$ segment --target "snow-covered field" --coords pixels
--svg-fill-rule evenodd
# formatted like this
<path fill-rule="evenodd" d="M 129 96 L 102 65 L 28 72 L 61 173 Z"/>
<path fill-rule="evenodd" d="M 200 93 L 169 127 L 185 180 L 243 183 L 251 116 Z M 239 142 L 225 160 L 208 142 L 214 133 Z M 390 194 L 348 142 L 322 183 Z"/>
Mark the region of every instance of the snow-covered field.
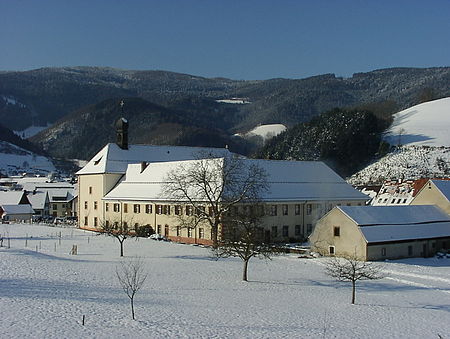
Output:
<path fill-rule="evenodd" d="M 55 172 L 56 170 L 50 159 L 46 157 L 37 155 L 31 152 L 21 148 L 8 142 L 0 141 L 0 172 L 1 172 L 7 175 L 14 175 L 18 173 L 27 172 L 39 174 L 46 174 L 50 172 Z"/>
<path fill-rule="evenodd" d="M 29 138 L 37 134 L 51 125 L 49 124 L 46 126 L 30 126 L 25 129 L 21 131 L 14 131 L 14 133 L 20 136 L 25 139 Z"/>
<path fill-rule="evenodd" d="M 335 282 L 323 273 L 324 259 L 300 259 L 293 255 L 280 256 L 270 261 L 251 260 L 249 268 L 249 283 L 241 282 L 241 262 L 237 259 L 210 260 L 208 249 L 193 246 L 142 239 L 125 241 L 125 257 L 142 256 L 148 275 L 145 286 L 136 297 L 136 321 L 131 321 L 128 299 L 119 286 L 115 274 L 115 267 L 120 261 L 118 244 L 114 239 L 77 229 L 14 224 L 0 226 L 0 232 L 4 237 L 9 234 L 11 248 L 0 248 L 0 337 L 5 338 L 137 338 L 141 337 L 152 338 L 299 338 L 429 338 L 450 337 L 450 259 L 412 259 L 384 263 L 388 277 L 382 280 L 360 283 L 356 298 L 356 305 L 350 305 L 350 288 L 348 284 Z M 68 255 L 74 244 L 78 245 L 78 255 Z M 83 314 L 86 318 L 85 326 L 81 323 Z"/>
<path fill-rule="evenodd" d="M 450 135 L 449 131 L 450 119 L 450 97 L 437 100 L 423 103 L 401 111 L 393 115 L 394 119 L 393 123 L 386 133 L 385 140 L 392 145 L 400 144 L 405 145 L 450 146 Z"/>
<path fill-rule="evenodd" d="M 245 133 L 241 134 L 239 133 L 234 135 L 246 138 L 247 138 L 255 136 L 259 136 L 260 137 L 265 141 L 269 140 L 270 139 L 286 130 L 286 126 L 282 124 L 269 124 L 265 125 L 260 125 Z"/>

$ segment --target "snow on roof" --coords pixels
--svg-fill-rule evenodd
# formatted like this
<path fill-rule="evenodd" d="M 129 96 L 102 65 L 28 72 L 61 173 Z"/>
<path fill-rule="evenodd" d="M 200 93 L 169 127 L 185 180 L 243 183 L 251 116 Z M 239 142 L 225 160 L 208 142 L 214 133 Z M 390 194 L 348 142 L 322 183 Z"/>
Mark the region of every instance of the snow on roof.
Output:
<path fill-rule="evenodd" d="M 432 181 L 445 197 L 450 201 L 450 180 L 432 180 Z"/>
<path fill-rule="evenodd" d="M 433 205 L 409 205 L 407 206 L 342 206 L 336 207 L 339 209 L 351 219 L 359 226 L 378 225 L 404 225 L 437 222 L 450 222 L 450 217 L 438 207 Z"/>
<path fill-rule="evenodd" d="M 22 214 L 33 214 L 34 212 L 33 208 L 28 204 L 25 204 L 21 205 L 3 205 L 1 206 L 3 210 L 5 215 Z"/>
<path fill-rule="evenodd" d="M 122 174 L 126 172 L 128 164 L 139 163 L 144 161 L 151 162 L 164 162 L 182 160 L 190 160 L 198 158 L 199 155 L 203 153 L 220 156 L 228 155 L 232 154 L 227 149 L 221 148 L 206 148 L 198 147 L 176 146 L 139 145 L 129 145 L 129 149 L 121 149 L 117 144 L 109 143 L 90 160 L 86 166 L 76 173 L 77 175 L 88 174 L 113 173 Z"/>
<path fill-rule="evenodd" d="M 435 223 L 409 224 L 399 225 L 381 225 L 360 227 L 360 229 L 366 239 L 369 243 L 386 242 L 405 240 L 424 239 L 428 239 L 444 237 L 450 237 L 450 222 L 437 222 Z"/>
<path fill-rule="evenodd" d="M 37 192 L 33 194 L 31 193 L 27 194 L 28 199 L 30 202 L 33 209 L 40 209 L 40 210 L 45 208 L 45 203 L 47 199 L 48 194 L 47 192 L 37 191 Z"/>
<path fill-rule="evenodd" d="M 6 192 L 0 192 L 0 205 L 18 205 L 23 195 L 23 192 L 19 191 L 8 191 Z"/>
<path fill-rule="evenodd" d="M 302 161 L 285 161 L 242 159 L 247 165 L 256 165 L 265 170 L 269 189 L 261 198 L 265 201 L 303 201 L 326 200 L 368 200 L 366 196 L 353 188 L 322 162 Z M 186 166 L 193 165 L 197 160 L 182 161 L 159 163 L 150 163 L 141 173 L 141 164 L 135 164 L 129 165 L 124 179 L 111 191 L 106 195 L 104 199 L 157 200 L 165 200 L 162 191 L 165 179 L 168 173 L 180 166 Z M 216 159 L 208 159 L 208 161 L 223 161 L 223 157 Z"/>

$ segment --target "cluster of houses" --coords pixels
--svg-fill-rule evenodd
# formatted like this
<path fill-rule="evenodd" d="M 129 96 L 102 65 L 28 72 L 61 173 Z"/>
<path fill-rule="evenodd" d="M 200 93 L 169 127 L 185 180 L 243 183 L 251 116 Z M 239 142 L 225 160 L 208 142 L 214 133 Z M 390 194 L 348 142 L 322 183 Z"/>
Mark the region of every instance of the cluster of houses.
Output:
<path fill-rule="evenodd" d="M 47 177 L 36 177 L 19 176 L 15 177 L 0 178 L 0 220 L 3 222 L 28 222 L 33 219 L 37 221 L 42 220 L 53 220 L 56 218 L 72 218 L 76 217 L 77 205 L 78 200 L 77 187 L 74 183 L 66 181 L 55 182 L 54 180 Z"/>
<path fill-rule="evenodd" d="M 275 242 L 297 242 L 309 239 L 313 249 L 327 255 L 356 254 L 363 259 L 370 260 L 434 255 L 438 251 L 450 248 L 450 185 L 450 181 L 431 180 L 423 184 L 413 198 L 409 187 L 393 188 L 388 185 L 377 192 L 381 195 L 372 200 L 375 206 L 367 206 L 370 198 L 348 184 L 324 163 L 316 161 L 282 161 L 243 159 L 244 162 L 251 162 L 264 169 L 267 175 L 268 190 L 260 197 L 265 206 L 263 222 L 265 238 Z M 222 159 L 232 154 L 226 149 L 200 148 L 173 146 L 128 145 L 127 121 L 122 119 L 117 122 L 117 143 L 109 143 L 99 152 L 77 173 L 79 201 L 77 214 L 79 227 L 98 231 L 107 223 L 126 223 L 130 229 L 146 226 L 174 241 L 189 243 L 210 244 L 212 240 L 211 230 L 206 223 L 194 228 L 179 227 L 177 216 L 190 213 L 188 203 L 181 201 L 175 201 L 164 193 L 164 186 L 168 173 L 180 166 L 193 165 L 201 155 L 211 158 Z M 389 199 L 383 195 L 390 191 Z M 393 203 L 392 193 L 396 195 Z"/>

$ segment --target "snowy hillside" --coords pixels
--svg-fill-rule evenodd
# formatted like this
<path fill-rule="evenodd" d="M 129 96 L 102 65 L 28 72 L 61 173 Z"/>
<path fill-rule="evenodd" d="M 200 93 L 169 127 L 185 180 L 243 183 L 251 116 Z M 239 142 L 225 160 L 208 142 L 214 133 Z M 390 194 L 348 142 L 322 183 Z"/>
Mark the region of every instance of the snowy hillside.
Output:
<path fill-rule="evenodd" d="M 380 184 L 385 180 L 409 179 L 432 178 L 445 178 L 450 177 L 450 147 L 437 147 L 415 146 L 402 146 L 379 160 L 353 175 L 347 181 L 353 185 Z"/>
<path fill-rule="evenodd" d="M 384 140 L 395 146 L 392 152 L 353 175 L 347 180 L 354 185 L 361 185 L 373 183 L 381 183 L 385 180 L 432 178 L 445 178 L 450 177 L 450 98 L 444 98 L 414 106 L 395 114 L 393 125 L 385 132 Z"/>
<path fill-rule="evenodd" d="M 385 140 L 392 145 L 407 145 L 446 146 L 450 146 L 450 97 L 423 103 L 394 114 L 394 120 L 390 128 L 386 131 Z"/>
<path fill-rule="evenodd" d="M 0 141 L 0 173 L 7 175 L 16 175 L 24 172 L 38 174 L 43 174 L 45 175 L 51 172 L 55 172 L 56 170 L 52 162 L 46 157 L 37 155 L 27 150 L 23 149 L 8 142 Z"/>
<path fill-rule="evenodd" d="M 49 127 L 50 125 L 46 126 L 31 126 L 21 131 L 15 131 L 13 132 L 24 139 L 30 138 L 31 137 L 37 134 L 43 130 Z"/>
<path fill-rule="evenodd" d="M 258 136 L 262 138 L 264 142 L 265 141 L 268 140 L 286 130 L 286 126 L 282 124 L 269 124 L 265 125 L 260 125 L 245 133 L 241 134 L 236 134 L 236 136 L 240 136 L 245 138 L 249 138 L 254 136 Z"/>
<path fill-rule="evenodd" d="M 349 284 L 335 281 L 324 273 L 324 259 L 300 259 L 295 255 L 284 255 L 269 261 L 251 260 L 249 266 L 249 283 L 241 282 L 242 262 L 236 258 L 212 260 L 208 249 L 194 246 L 154 241 L 149 239 L 125 240 L 125 260 L 137 255 L 141 257 L 148 275 L 146 282 L 135 298 L 136 321 L 131 321 L 129 301 L 119 285 L 114 271 L 120 261 L 118 244 L 115 239 L 76 229 L 28 225 L 0 225 L 0 233 L 6 238 L 10 238 L 10 248 L 0 247 L 0 280 L 1 338 L 8 338 L 440 338 L 447 338 L 450 332 L 449 313 L 450 259 L 411 259 L 385 262 L 383 268 L 388 277 L 375 281 L 364 281 L 357 284 L 356 305 L 350 305 L 351 289 Z M 78 245 L 78 255 L 68 255 L 73 245 Z M 85 315 L 84 327 L 81 321 Z"/>

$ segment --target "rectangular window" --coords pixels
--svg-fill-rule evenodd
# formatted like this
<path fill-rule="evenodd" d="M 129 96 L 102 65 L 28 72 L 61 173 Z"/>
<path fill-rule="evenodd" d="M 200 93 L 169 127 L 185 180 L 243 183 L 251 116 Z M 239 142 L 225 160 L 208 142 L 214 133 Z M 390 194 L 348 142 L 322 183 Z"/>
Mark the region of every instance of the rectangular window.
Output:
<path fill-rule="evenodd" d="M 106 220 L 105 222 L 105 226 L 108 227 L 109 227 L 110 223 L 109 220 Z"/>
<path fill-rule="evenodd" d="M 295 225 L 295 236 L 300 236 L 301 234 L 301 225 Z"/>
<path fill-rule="evenodd" d="M 208 214 L 209 216 L 213 216 L 214 215 L 214 211 L 213 207 L 209 206 L 211 207 L 208 207 Z"/>
<path fill-rule="evenodd" d="M 306 213 L 307 215 L 311 215 L 312 211 L 312 204 L 307 204 L 306 207 Z"/>
<path fill-rule="evenodd" d="M 272 226 L 272 237 L 274 238 L 278 237 L 278 230 L 277 226 Z"/>
<path fill-rule="evenodd" d="M 120 204 L 118 203 L 114 203 L 113 206 L 113 211 L 116 212 L 120 212 Z"/>
<path fill-rule="evenodd" d="M 88 216 L 84 217 L 84 225 L 87 226 L 88 224 L 88 217 L 86 217 Z"/>
<path fill-rule="evenodd" d="M 273 216 L 277 216 L 277 205 L 271 205 L 270 210 L 270 215 Z"/>
<path fill-rule="evenodd" d="M 170 205 L 163 205 L 163 214 L 168 215 L 170 215 Z"/>
<path fill-rule="evenodd" d="M 89 186 L 89 194 L 92 194 L 92 186 Z"/>
<path fill-rule="evenodd" d="M 175 205 L 174 208 L 174 214 L 177 215 L 181 215 L 182 213 L 182 206 L 178 205 Z"/>
<path fill-rule="evenodd" d="M 181 228 L 182 227 L 178 226 L 176 228 L 176 235 L 179 237 L 181 234 Z"/>
<path fill-rule="evenodd" d="M 133 208 L 134 213 L 140 213 L 140 206 L 139 204 L 135 204 L 134 203 Z"/>
<path fill-rule="evenodd" d="M 386 256 L 386 248 L 381 248 L 381 254 L 382 256 Z"/>
<path fill-rule="evenodd" d="M 204 229 L 203 228 L 199 228 L 199 237 L 200 239 L 204 238 Z"/>
<path fill-rule="evenodd" d="M 57 210 L 57 205 L 55 204 L 53 204 L 53 210 Z"/>
<path fill-rule="evenodd" d="M 109 203 L 105 203 L 105 211 L 108 212 L 109 210 Z"/>
<path fill-rule="evenodd" d="M 335 253 L 335 247 L 333 246 L 329 246 L 329 253 L 330 255 L 334 255 Z"/>
<path fill-rule="evenodd" d="M 335 226 L 334 229 L 334 235 L 335 237 L 339 237 L 340 235 L 340 227 Z"/>
<path fill-rule="evenodd" d="M 84 209 L 88 209 L 88 203 L 86 200 L 84 203 Z"/>
<path fill-rule="evenodd" d="M 300 204 L 295 204 L 295 215 L 300 215 L 300 209 L 301 211 L 300 207 Z"/>
<path fill-rule="evenodd" d="M 151 214 L 152 212 L 152 205 L 150 204 L 146 204 L 145 207 L 145 213 L 147 214 Z"/>
<path fill-rule="evenodd" d="M 123 211 L 124 213 L 128 213 L 128 205 L 129 204 L 125 203 L 123 205 Z"/>
<path fill-rule="evenodd" d="M 284 215 L 288 215 L 288 206 L 287 204 L 283 204 L 282 207 L 282 214 Z"/>
<path fill-rule="evenodd" d="M 188 232 L 188 237 L 190 237 L 191 239 L 192 235 L 192 228 L 190 227 L 189 226 L 187 230 Z"/>
<path fill-rule="evenodd" d="M 161 225 L 157 225 L 157 234 L 161 234 Z"/>
<path fill-rule="evenodd" d="M 162 205 L 155 205 L 156 214 L 162 214 Z"/>
<path fill-rule="evenodd" d="M 94 201 L 94 210 L 97 210 L 98 206 L 98 202 L 96 201 Z"/>
<path fill-rule="evenodd" d="M 289 226 L 285 225 L 282 230 L 283 237 L 288 237 L 289 235 Z"/>
<path fill-rule="evenodd" d="M 98 225 L 98 218 L 96 217 L 94 217 L 94 227 L 97 227 Z"/>
<path fill-rule="evenodd" d="M 192 211 L 193 211 L 193 207 L 189 205 L 187 206 L 186 207 L 186 215 L 189 216 L 193 214 Z"/>
<path fill-rule="evenodd" d="M 312 231 L 312 224 L 307 224 L 307 232 L 309 235 Z"/>

